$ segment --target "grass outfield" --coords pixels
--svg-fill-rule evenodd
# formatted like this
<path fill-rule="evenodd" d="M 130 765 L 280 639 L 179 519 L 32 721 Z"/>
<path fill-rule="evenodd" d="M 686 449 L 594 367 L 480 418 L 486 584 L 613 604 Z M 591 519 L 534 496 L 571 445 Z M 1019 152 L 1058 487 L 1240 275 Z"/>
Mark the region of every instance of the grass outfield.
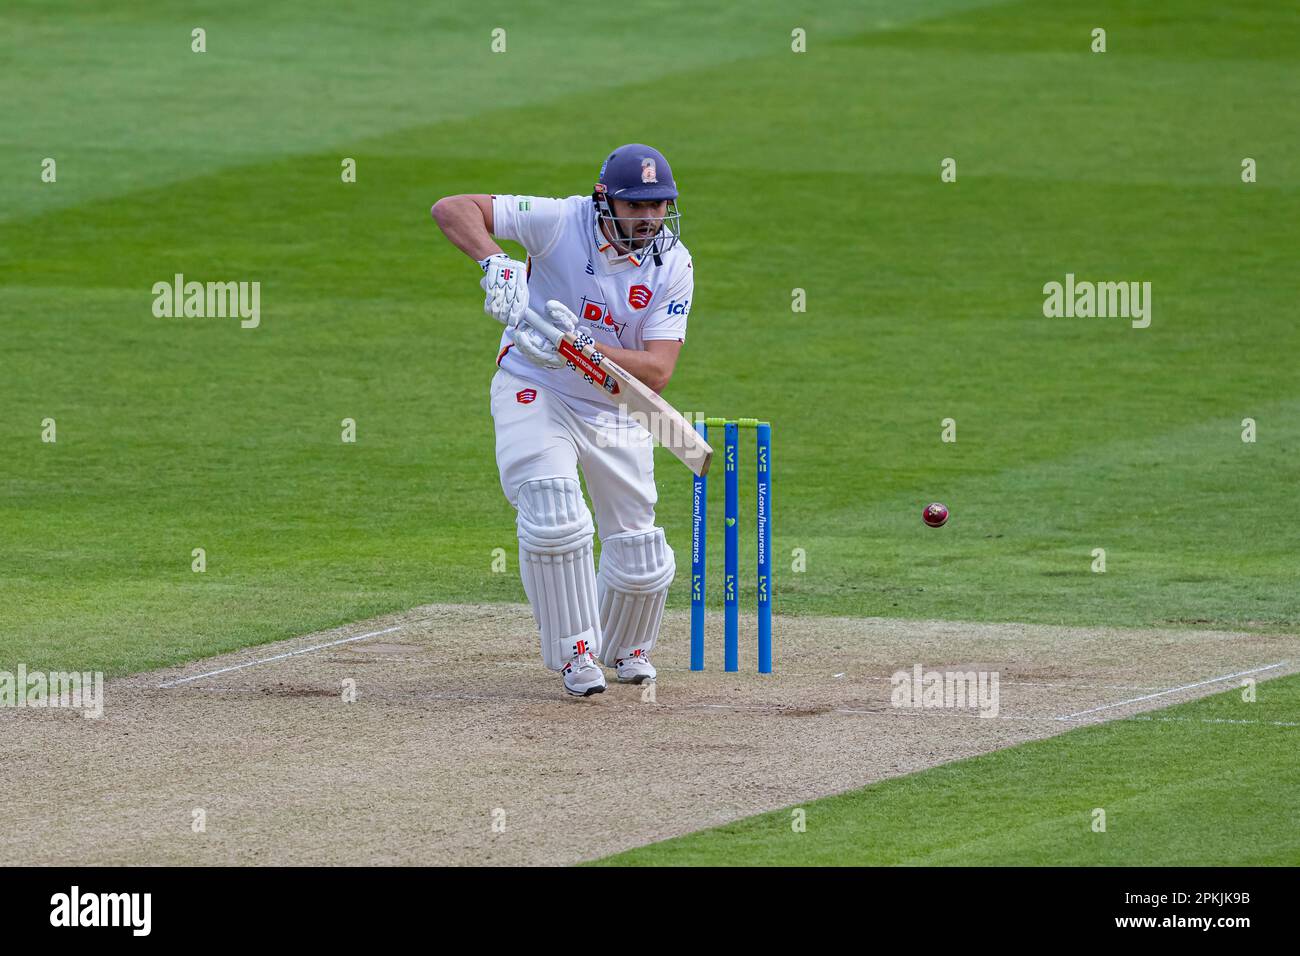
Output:
<path fill-rule="evenodd" d="M 1259 683 L 1256 703 L 1243 703 L 1240 689 L 1134 718 L 1075 730 L 1062 735 L 954 763 L 805 804 L 806 832 L 794 832 L 789 808 L 604 858 L 596 865 L 973 865 L 1148 865 L 1153 866 L 1300 865 L 1300 828 L 1296 827 L 1296 795 L 1300 790 L 1300 767 L 1295 758 L 1300 722 L 1300 676 Z M 1105 833 L 1093 832 L 1093 810 L 1105 810 Z"/>
<path fill-rule="evenodd" d="M 487 393 L 499 328 L 482 314 L 476 269 L 439 236 L 427 209 L 438 196 L 467 190 L 569 195 L 588 188 L 607 149 L 629 139 L 657 143 L 675 165 L 698 281 L 688 344 L 667 397 L 682 409 L 773 420 L 777 613 L 1151 625 L 1172 622 L 1283 629 L 1300 623 L 1290 503 L 1300 436 L 1294 250 L 1300 246 L 1300 139 L 1287 118 L 1300 98 L 1300 12 L 1271 3 L 1096 3 L 1085 13 L 1038 3 L 769 3 L 729 17 L 696 5 L 651 4 L 671 25 L 671 53 L 556 5 L 534 1 L 503 17 L 375 2 L 340 13 L 307 2 L 231 3 L 200 21 L 182 3 L 106 11 L 100 4 L 13 2 L 0 11 L 0 56 L 8 92 L 0 104 L 0 528 L 0 665 L 128 671 L 178 662 L 435 601 L 521 601 L 512 514 L 497 485 Z M 1122 320 L 1043 318 L 1041 287 L 1066 275 L 1154 283 L 1153 325 L 1137 331 Z M 178 272 L 191 279 L 261 281 L 262 325 L 152 317 L 150 286 Z M 681 561 L 689 543 L 687 473 L 660 455 L 661 520 Z M 936 498 L 954 509 L 946 529 L 926 530 L 918 512 Z M 1090 29 L 1107 28 L 1110 53 L 1088 53 Z M 508 28 L 508 53 L 488 52 L 492 27 Z M 808 53 L 789 52 L 791 26 L 808 29 Z M 1258 159 L 1259 183 L 1240 183 L 1242 157 Z M 357 158 L 358 183 L 339 182 L 341 157 Z M 193 26 L 208 29 L 208 53 L 189 52 Z M 38 182 L 43 157 L 57 158 L 58 183 Z M 940 183 L 940 160 L 957 158 L 958 182 Z M 358 443 L 339 442 L 342 418 L 357 420 Z M 944 417 L 958 420 L 957 444 L 939 442 Z M 1107 548 L 1107 574 L 1088 571 L 1095 547 Z M 1258 420 L 1259 441 L 1240 441 L 1242 418 Z M 678 574 L 670 602 L 685 606 L 688 575 Z M 44 418 L 57 419 L 57 444 L 39 441 Z M 794 287 L 807 290 L 808 312 L 790 313 Z M 511 556 L 507 574 L 491 572 L 494 548 Z M 207 549 L 207 573 L 189 569 L 196 547 Z M 793 549 L 807 553 L 807 573 L 790 571 Z"/>

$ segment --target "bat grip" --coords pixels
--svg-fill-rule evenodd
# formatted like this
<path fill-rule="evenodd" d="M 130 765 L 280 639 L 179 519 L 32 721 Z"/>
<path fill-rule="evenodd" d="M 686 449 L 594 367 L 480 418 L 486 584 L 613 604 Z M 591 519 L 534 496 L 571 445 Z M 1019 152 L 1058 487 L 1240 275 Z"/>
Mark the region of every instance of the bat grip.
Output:
<path fill-rule="evenodd" d="M 529 307 L 525 311 L 524 318 L 531 327 L 543 335 L 557 347 L 564 337 L 559 329 L 543 318 L 533 308 Z"/>

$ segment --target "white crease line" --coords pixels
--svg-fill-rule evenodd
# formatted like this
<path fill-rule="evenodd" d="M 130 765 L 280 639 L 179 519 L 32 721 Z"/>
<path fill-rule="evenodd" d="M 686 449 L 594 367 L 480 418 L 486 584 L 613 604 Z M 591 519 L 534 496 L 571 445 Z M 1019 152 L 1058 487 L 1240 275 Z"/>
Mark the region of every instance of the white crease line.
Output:
<path fill-rule="evenodd" d="M 866 710 L 842 708 L 808 716 L 840 715 L 937 717 L 1060 723 L 1062 718 L 1055 716 L 1009 715 L 999 714 L 994 718 L 986 718 L 974 711 L 903 708 L 884 710 Z M 1276 721 L 1266 721 L 1246 719 L 1169 717 L 1158 717 L 1146 715 L 1135 715 L 1121 720 L 1159 721 L 1164 722 L 1193 722 L 1215 724 L 1256 724 L 1289 727 L 1300 727 L 1300 722 Z M 657 705 L 683 709 L 699 708 L 749 710 L 759 709 L 762 705 L 694 704 L 674 705 L 661 703 Z M 763 714 L 774 716 L 790 715 L 788 711 L 763 706 Z M 1092 722 L 1087 726 L 1095 726 L 1099 722 Z"/>
<path fill-rule="evenodd" d="M 1053 719 L 1065 721 L 1072 720 L 1091 714 L 1106 710 L 1141 702 L 1174 693 L 1228 680 L 1285 666 L 1289 661 L 1282 661 L 1276 663 L 1246 670 L 1201 681 L 1114 703 L 1103 705 L 1069 715 L 1059 716 Z"/>
<path fill-rule="evenodd" d="M 1024 686 L 1069 689 L 1108 689 L 1135 691 L 1153 691 L 1161 689 L 1161 685 L 1101 685 L 1028 681 L 1001 680 L 1002 686 Z M 491 662 L 494 666 L 506 668 L 531 669 L 537 666 L 536 662 L 531 660 L 507 660 Z M 849 677 L 848 683 L 858 681 L 893 682 L 893 676 L 867 675 Z M 702 672 L 690 672 L 687 668 L 657 663 L 657 668 L 662 672 L 681 674 Z M 834 678 L 843 678 L 848 676 L 847 671 L 830 675 Z"/>
<path fill-rule="evenodd" d="M 842 708 L 820 711 L 810 708 L 802 708 L 792 705 L 788 707 L 746 704 L 666 704 L 660 703 L 657 705 L 683 709 L 701 708 L 757 711 L 765 715 L 778 716 L 823 716 L 827 715 L 904 716 L 930 716 L 956 718 L 969 717 L 980 717 L 979 713 L 962 711 L 942 712 L 931 709 L 904 708 L 873 710 Z M 998 714 L 996 719 L 1031 721 L 1056 721 L 1054 716 L 1011 716 Z M 814 712 L 805 713 L 806 709 Z"/>
<path fill-rule="evenodd" d="M 1160 686 L 1110 685 L 1098 685 L 1005 680 L 1000 680 L 1000 684 L 1006 686 L 1029 686 L 1072 689 L 1107 689 L 1130 690 L 1159 690 Z M 894 677 L 870 676 L 864 676 L 858 679 L 873 681 L 893 681 Z M 926 669 L 938 671 L 940 667 L 934 667 Z M 952 670 L 962 670 L 959 666 Z"/>
<path fill-rule="evenodd" d="M 1136 715 L 1127 719 L 1139 721 L 1180 722 L 1196 722 L 1218 724 L 1264 725 L 1290 727 L 1300 727 L 1300 722 L 1268 720 L 1268 721 L 1249 719 L 1210 718 L 1164 717 L 1159 717 L 1144 715 Z"/>
<path fill-rule="evenodd" d="M 410 626 L 409 624 L 401 624 L 384 629 L 276 655 L 166 682 L 158 685 L 159 689 L 169 688 L 192 681 L 283 659 L 314 651 L 361 640 L 389 633 Z"/>
<path fill-rule="evenodd" d="M 1043 716 L 1020 716 L 997 714 L 993 718 L 989 718 L 975 711 L 960 711 L 944 712 L 931 709 L 900 708 L 895 710 L 877 711 L 849 709 L 845 708 L 832 711 L 836 714 L 855 715 L 868 715 L 877 714 L 926 717 L 931 716 L 961 718 L 991 719 L 1026 721 L 1054 721 L 1055 717 Z"/>
<path fill-rule="evenodd" d="M 902 708 L 883 710 L 869 710 L 842 708 L 809 714 L 801 713 L 798 708 L 756 704 L 675 703 L 658 702 L 651 707 L 667 710 L 718 709 L 755 712 L 762 716 L 825 716 L 829 715 L 938 717 L 960 719 L 991 719 L 1015 721 L 1061 723 L 1062 717 L 1043 715 L 1011 715 L 999 714 L 994 718 L 985 718 L 975 711 L 947 711 L 928 708 Z M 513 695 L 486 695 L 463 693 L 432 693 L 409 696 L 407 701 L 478 701 L 535 704 L 561 703 L 580 699 L 544 696 L 524 697 Z M 1286 727 L 1300 727 L 1300 722 L 1266 721 L 1246 719 L 1169 717 L 1134 715 L 1120 720 L 1175 722 L 1193 722 L 1215 724 L 1268 725 Z M 248 695 L 255 692 L 246 688 L 208 687 L 200 690 L 216 693 Z M 601 700 L 592 702 L 603 707 L 607 703 Z M 1083 726 L 1094 726 L 1103 721 L 1094 721 Z"/>

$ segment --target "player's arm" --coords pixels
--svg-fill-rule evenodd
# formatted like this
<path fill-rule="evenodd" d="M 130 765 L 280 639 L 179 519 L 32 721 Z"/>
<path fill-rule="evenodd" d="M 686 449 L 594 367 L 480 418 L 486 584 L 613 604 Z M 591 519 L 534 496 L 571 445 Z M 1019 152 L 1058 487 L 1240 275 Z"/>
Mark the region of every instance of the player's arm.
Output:
<path fill-rule="evenodd" d="M 666 387 L 672 377 L 684 339 L 659 337 L 646 339 L 645 350 L 630 349 L 595 341 L 586 332 L 579 329 L 577 316 L 562 302 L 553 299 L 546 302 L 543 314 L 531 309 L 528 320 L 520 323 L 513 335 L 513 340 L 521 355 L 538 365 L 547 368 L 561 368 L 568 360 L 559 350 L 565 336 L 584 354 L 595 352 L 610 360 L 648 389 L 658 394 Z"/>
<path fill-rule="evenodd" d="M 607 345 L 602 342 L 596 346 L 601 352 L 657 393 L 662 392 L 672 377 L 683 343 L 675 340 L 652 340 L 645 343 L 645 350 L 636 350 Z"/>
<path fill-rule="evenodd" d="M 497 223 L 494 211 L 494 196 L 487 194 L 463 194 L 441 198 L 431 207 L 431 214 L 444 234 L 456 247 L 476 261 L 484 273 L 479 285 L 485 292 L 484 311 L 506 326 L 513 328 L 518 322 L 528 304 L 527 271 L 525 265 L 503 251 L 493 237 L 497 228 L 506 234 L 502 237 L 526 242 L 518 229 L 512 230 L 511 223 Z"/>
<path fill-rule="evenodd" d="M 601 343 L 596 347 L 657 393 L 662 392 L 671 379 L 683 345 L 693 291 L 694 273 L 688 261 L 666 294 L 660 296 L 652 314 L 647 318 L 642 334 L 645 345 L 644 351 L 613 347 Z"/>
<path fill-rule="evenodd" d="M 439 199 L 432 207 L 431 214 L 448 240 L 459 249 L 477 262 L 504 252 L 493 238 L 493 204 L 491 194 L 462 194 Z"/>

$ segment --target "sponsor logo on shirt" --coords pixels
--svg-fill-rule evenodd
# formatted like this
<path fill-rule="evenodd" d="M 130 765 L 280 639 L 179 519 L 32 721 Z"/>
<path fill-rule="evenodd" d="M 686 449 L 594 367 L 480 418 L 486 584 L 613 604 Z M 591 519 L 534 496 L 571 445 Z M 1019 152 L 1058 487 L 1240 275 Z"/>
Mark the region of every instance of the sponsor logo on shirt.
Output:
<path fill-rule="evenodd" d="M 688 315 L 690 306 L 690 300 L 683 300 L 679 302 L 675 300 L 670 300 L 667 307 L 667 314 L 672 315 Z"/>
<path fill-rule="evenodd" d="M 612 331 L 619 336 L 627 325 L 617 322 L 607 310 L 605 303 L 587 299 L 583 296 L 579 313 L 580 318 L 586 321 L 594 323 Z"/>
<path fill-rule="evenodd" d="M 519 211 L 524 212 L 530 211 L 530 201 L 526 199 L 521 199 L 518 203 L 518 207 Z"/>

